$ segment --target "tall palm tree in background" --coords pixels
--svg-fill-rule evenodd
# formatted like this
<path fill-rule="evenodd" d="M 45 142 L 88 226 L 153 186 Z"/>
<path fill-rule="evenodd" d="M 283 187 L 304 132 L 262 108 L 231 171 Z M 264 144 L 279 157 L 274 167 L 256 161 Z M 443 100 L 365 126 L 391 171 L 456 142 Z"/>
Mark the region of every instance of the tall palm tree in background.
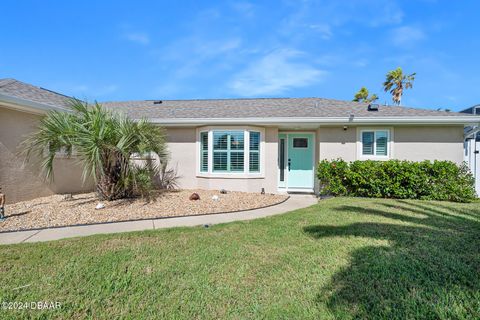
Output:
<path fill-rule="evenodd" d="M 388 72 L 386 76 L 386 79 L 383 85 L 384 87 L 384 91 L 387 92 L 389 91 L 392 95 L 393 104 L 400 105 L 404 89 L 408 89 L 413 87 L 413 83 L 415 79 L 416 73 L 413 73 L 409 75 L 405 75 L 400 67 L 396 69 Z"/>
<path fill-rule="evenodd" d="M 363 102 L 370 103 L 375 101 L 378 100 L 378 96 L 375 94 L 371 94 L 373 95 L 369 96 L 369 91 L 366 87 L 362 87 L 355 95 L 353 101 L 358 102 Z"/>
<path fill-rule="evenodd" d="M 77 100 L 71 100 L 71 112 L 50 111 L 41 121 L 38 130 L 30 136 L 23 142 L 23 151 L 28 161 L 32 155 L 41 160 L 41 166 L 47 178 L 53 179 L 53 171 L 54 159 L 60 150 L 70 157 L 73 153 L 83 166 L 83 180 L 91 179 L 95 181 L 97 194 L 101 200 L 113 200 L 149 192 L 153 187 L 153 178 L 155 165 L 148 165 L 144 160 L 142 164 L 132 160 L 133 155 L 157 155 L 160 162 L 166 159 L 167 153 L 163 129 L 145 120 L 134 121 L 123 115 L 117 114 L 107 110 L 97 103 L 90 105 Z"/>

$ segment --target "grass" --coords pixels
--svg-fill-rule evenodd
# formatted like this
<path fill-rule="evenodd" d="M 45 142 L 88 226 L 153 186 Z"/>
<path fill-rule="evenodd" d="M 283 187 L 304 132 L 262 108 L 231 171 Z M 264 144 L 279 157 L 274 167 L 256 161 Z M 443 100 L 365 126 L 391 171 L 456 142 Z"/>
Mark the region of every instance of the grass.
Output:
<path fill-rule="evenodd" d="M 55 310 L 0 310 L 0 318 L 193 318 L 204 319 L 219 318 L 316 319 L 351 318 L 394 319 L 418 318 L 427 319 L 480 319 L 480 203 L 463 204 L 439 202 L 368 199 L 337 198 L 323 201 L 312 207 L 265 219 L 214 226 L 207 228 L 185 228 L 96 236 L 43 243 L 0 246 L 0 301 L 60 301 L 63 307 Z"/>

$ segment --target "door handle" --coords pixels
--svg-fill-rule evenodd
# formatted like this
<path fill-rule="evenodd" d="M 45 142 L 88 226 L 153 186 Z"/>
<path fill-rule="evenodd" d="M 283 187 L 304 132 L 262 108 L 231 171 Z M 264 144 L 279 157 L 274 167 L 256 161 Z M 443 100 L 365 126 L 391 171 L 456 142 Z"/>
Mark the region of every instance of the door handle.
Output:
<path fill-rule="evenodd" d="M 289 157 L 288 162 L 288 171 L 290 171 L 291 164 L 291 160 Z"/>

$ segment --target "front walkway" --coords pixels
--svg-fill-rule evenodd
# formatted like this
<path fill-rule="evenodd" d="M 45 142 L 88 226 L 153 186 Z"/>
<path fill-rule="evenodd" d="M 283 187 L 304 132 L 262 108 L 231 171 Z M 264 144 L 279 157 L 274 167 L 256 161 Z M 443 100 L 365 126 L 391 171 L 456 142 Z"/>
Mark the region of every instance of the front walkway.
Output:
<path fill-rule="evenodd" d="M 55 228 L 27 231 L 9 232 L 0 234 L 0 244 L 11 244 L 29 242 L 35 242 L 48 241 L 74 237 L 85 236 L 96 234 L 103 234 L 166 228 L 186 226 L 210 225 L 235 221 L 248 220 L 275 215 L 302 208 L 310 206 L 318 202 L 317 198 L 311 195 L 292 195 L 289 199 L 281 204 L 259 209 L 231 213 L 196 216 L 165 218 L 142 220 L 143 221 L 120 222 L 82 226 Z"/>

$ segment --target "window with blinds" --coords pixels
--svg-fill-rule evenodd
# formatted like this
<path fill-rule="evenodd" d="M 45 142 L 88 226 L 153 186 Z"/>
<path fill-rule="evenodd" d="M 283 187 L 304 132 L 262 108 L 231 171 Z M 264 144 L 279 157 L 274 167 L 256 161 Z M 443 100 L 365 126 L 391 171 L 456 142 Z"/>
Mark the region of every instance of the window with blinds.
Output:
<path fill-rule="evenodd" d="M 373 130 L 371 131 L 362 131 L 361 140 L 362 138 L 362 155 L 367 156 L 371 155 L 372 156 L 377 156 L 384 157 L 388 156 L 389 142 L 389 130 Z"/>
<path fill-rule="evenodd" d="M 256 131 L 238 130 L 212 130 L 209 132 L 200 132 L 200 172 L 222 172 L 226 173 L 230 172 L 249 173 L 260 173 L 260 142 L 261 137 L 260 132 Z M 213 139 L 210 143 L 209 149 L 209 137 Z"/>
<path fill-rule="evenodd" d="M 201 132 L 200 135 L 200 141 L 201 145 L 200 150 L 200 171 L 203 172 L 208 172 L 208 132 Z"/>
<path fill-rule="evenodd" d="M 244 131 L 213 131 L 213 172 L 244 172 Z"/>
<path fill-rule="evenodd" d="M 362 154 L 365 155 L 374 155 L 374 133 L 373 131 L 371 132 L 362 132 Z"/>
<path fill-rule="evenodd" d="M 376 143 L 375 150 L 375 154 L 379 156 L 387 156 L 388 154 L 388 132 L 386 131 L 376 131 L 375 134 L 375 139 Z"/>
<path fill-rule="evenodd" d="M 260 132 L 250 131 L 249 134 L 249 171 L 252 172 L 259 172 L 260 170 Z"/>

